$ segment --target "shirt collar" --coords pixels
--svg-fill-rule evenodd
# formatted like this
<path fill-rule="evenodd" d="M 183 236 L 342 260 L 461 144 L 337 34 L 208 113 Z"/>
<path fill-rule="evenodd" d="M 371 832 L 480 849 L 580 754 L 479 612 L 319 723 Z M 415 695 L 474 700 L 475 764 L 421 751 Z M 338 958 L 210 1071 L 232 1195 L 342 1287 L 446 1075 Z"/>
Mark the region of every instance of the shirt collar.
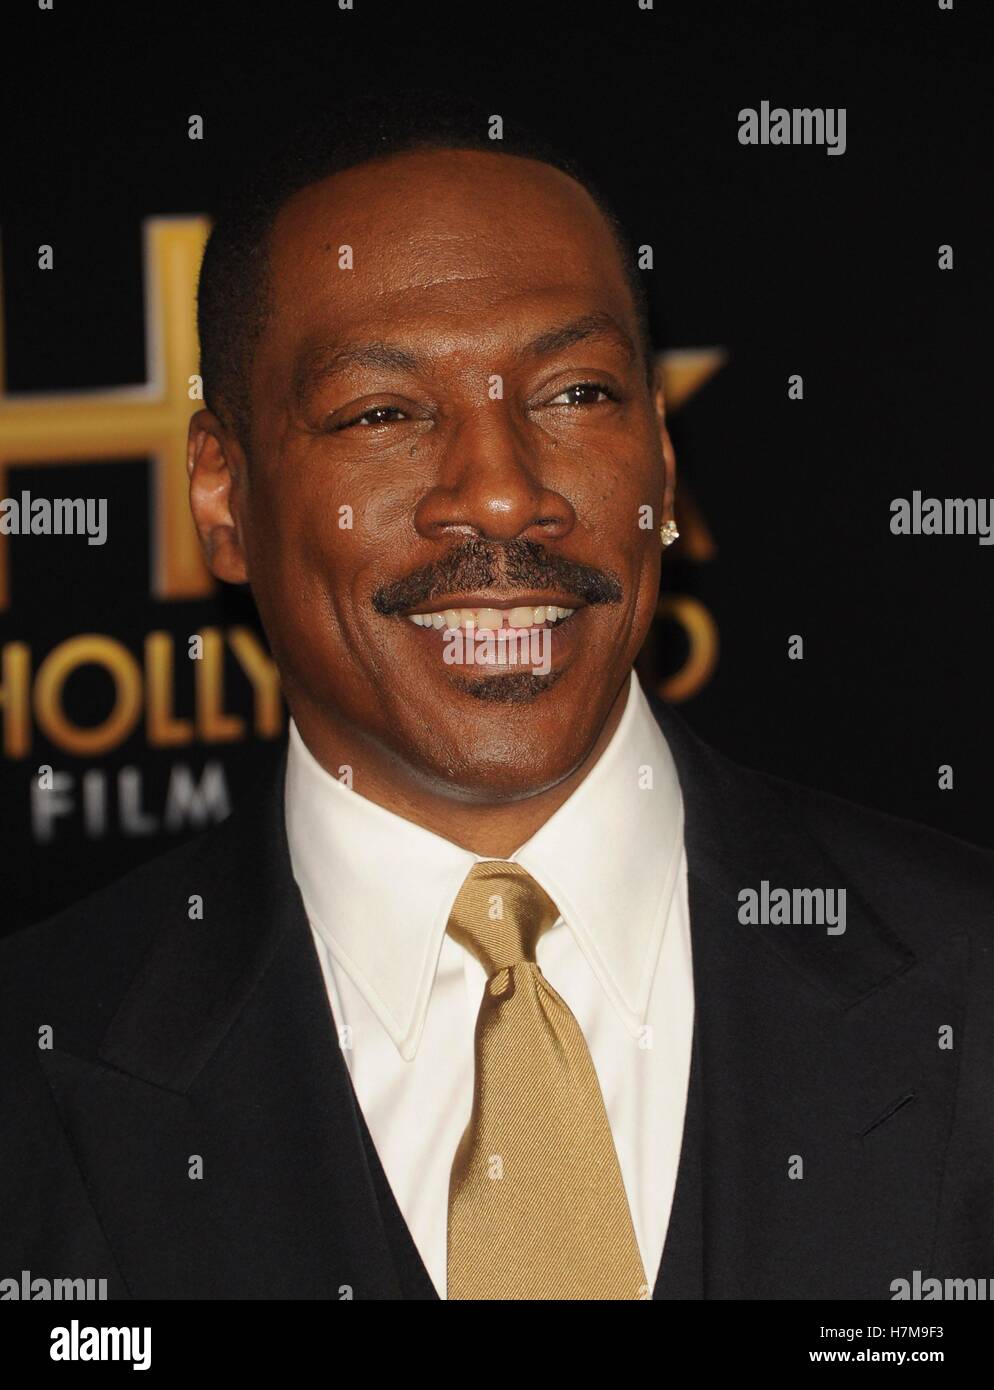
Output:
<path fill-rule="evenodd" d="M 365 798 L 329 774 L 309 752 L 291 718 L 286 777 L 286 822 L 292 867 L 312 926 L 362 994 L 406 1061 L 416 1055 L 449 913 L 470 868 L 483 858 Z M 673 758 L 633 670 L 623 716 L 602 756 L 569 798 L 510 859 L 521 864 L 552 897 L 605 993 L 629 1030 L 636 1033 L 645 1016 L 655 966 L 680 865 L 683 836 L 683 806 Z"/>

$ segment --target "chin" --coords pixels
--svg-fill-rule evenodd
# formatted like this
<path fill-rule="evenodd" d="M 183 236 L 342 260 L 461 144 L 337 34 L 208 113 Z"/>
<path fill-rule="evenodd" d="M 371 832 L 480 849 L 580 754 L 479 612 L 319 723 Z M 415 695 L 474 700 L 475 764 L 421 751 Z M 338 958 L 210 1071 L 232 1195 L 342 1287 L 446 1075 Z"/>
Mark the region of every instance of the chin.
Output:
<path fill-rule="evenodd" d="M 583 760 L 586 750 L 577 746 L 576 738 L 565 738 L 562 724 L 556 721 L 548 728 L 537 722 L 517 726 L 511 721 L 501 718 L 490 723 L 489 729 L 481 727 L 462 744 L 455 740 L 448 744 L 448 756 L 440 763 L 440 750 L 435 748 L 422 764 L 435 781 L 441 776 L 445 795 L 470 802 L 492 803 L 522 800 L 553 788 L 572 773 Z M 503 707 L 493 706 L 496 713 Z"/>

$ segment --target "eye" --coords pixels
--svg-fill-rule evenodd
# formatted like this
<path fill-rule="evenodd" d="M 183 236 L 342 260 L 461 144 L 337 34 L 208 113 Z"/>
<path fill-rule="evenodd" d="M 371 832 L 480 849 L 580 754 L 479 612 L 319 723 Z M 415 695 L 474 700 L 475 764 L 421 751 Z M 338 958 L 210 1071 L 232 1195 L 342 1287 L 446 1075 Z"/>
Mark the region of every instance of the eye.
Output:
<path fill-rule="evenodd" d="M 403 411 L 396 407 L 386 406 L 369 408 L 361 414 L 331 427 L 334 433 L 354 426 L 372 427 L 391 423 L 394 418 L 406 418 Z"/>
<path fill-rule="evenodd" d="M 567 387 L 548 403 L 552 405 L 558 404 L 576 407 L 602 403 L 603 399 L 615 401 L 619 399 L 618 394 L 604 383 L 592 382 L 579 382 Z M 600 395 L 602 400 L 591 399 Z"/>

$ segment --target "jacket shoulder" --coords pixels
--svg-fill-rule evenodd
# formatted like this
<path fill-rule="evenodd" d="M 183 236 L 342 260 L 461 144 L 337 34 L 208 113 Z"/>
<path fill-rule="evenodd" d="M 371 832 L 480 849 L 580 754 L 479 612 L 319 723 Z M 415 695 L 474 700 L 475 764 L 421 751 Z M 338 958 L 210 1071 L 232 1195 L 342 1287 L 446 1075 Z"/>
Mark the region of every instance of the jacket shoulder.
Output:
<path fill-rule="evenodd" d="M 986 946 L 994 946 L 994 851 L 916 822 L 769 774 L 751 772 L 778 801 L 792 823 L 803 828 L 842 877 L 854 883 L 867 901 L 903 935 L 920 947 L 940 945 L 948 937 L 962 931 L 978 936 Z"/>
<path fill-rule="evenodd" d="M 213 852 L 219 836 L 228 832 L 234 817 L 136 867 L 111 884 L 92 893 L 54 915 L 0 939 L 0 996 L 7 1019 L 19 1021 L 25 1018 L 62 1025 L 64 1042 L 70 1038 L 81 1048 L 103 1032 L 157 933 L 188 914 L 189 895 L 210 883 Z"/>

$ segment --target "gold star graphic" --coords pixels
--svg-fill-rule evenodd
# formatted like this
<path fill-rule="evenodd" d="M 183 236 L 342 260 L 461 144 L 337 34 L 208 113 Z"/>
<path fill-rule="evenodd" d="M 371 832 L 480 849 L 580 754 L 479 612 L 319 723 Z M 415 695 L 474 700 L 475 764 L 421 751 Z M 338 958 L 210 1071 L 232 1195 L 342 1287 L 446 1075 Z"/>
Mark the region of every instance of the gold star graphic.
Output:
<path fill-rule="evenodd" d="M 673 416 L 712 379 L 728 360 L 728 351 L 719 347 L 673 349 L 657 353 L 657 361 L 661 368 L 668 415 Z M 673 552 L 698 562 L 705 562 L 713 558 L 716 548 L 713 538 L 701 511 L 692 494 L 685 484 L 678 482 L 676 498 L 676 520 L 680 535 Z"/>

